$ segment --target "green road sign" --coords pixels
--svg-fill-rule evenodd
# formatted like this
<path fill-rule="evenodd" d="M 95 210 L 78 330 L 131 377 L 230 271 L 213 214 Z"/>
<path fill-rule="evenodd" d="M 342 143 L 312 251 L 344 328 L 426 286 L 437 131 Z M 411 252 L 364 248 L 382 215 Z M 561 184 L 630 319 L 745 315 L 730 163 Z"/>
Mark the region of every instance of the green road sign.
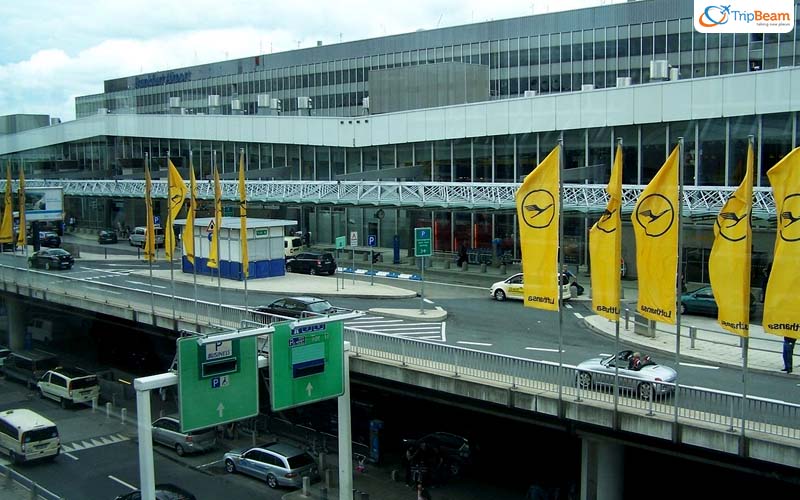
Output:
<path fill-rule="evenodd" d="M 227 217 L 231 217 L 234 216 L 234 206 L 223 206 L 223 216 Z"/>
<path fill-rule="evenodd" d="M 415 255 L 418 257 L 432 256 L 432 232 L 431 228 L 427 227 L 425 228 L 415 228 Z"/>
<path fill-rule="evenodd" d="M 342 249 L 346 247 L 346 237 L 344 236 L 339 236 L 335 238 L 335 248 L 338 249 Z"/>
<path fill-rule="evenodd" d="M 184 432 L 218 425 L 258 415 L 258 384 L 256 344 L 256 337 L 214 342 L 199 346 L 196 336 L 178 339 L 178 378 L 181 428 Z"/>
<path fill-rule="evenodd" d="M 344 393 L 344 371 L 343 328 L 341 320 L 300 327 L 292 329 L 290 321 L 274 324 L 275 330 L 270 339 L 270 387 L 272 410 L 278 411 L 340 396 Z"/>

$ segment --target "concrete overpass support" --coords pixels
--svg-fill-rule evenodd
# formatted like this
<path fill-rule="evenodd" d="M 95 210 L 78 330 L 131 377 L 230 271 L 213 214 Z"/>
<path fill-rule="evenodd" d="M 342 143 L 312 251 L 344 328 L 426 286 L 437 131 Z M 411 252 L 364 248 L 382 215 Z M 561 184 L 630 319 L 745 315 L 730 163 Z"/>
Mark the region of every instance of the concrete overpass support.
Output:
<path fill-rule="evenodd" d="M 582 443 L 581 470 L 581 500 L 613 500 L 623 498 L 624 492 L 624 447 L 617 443 L 599 441 L 583 438 Z"/>
<path fill-rule="evenodd" d="M 12 350 L 20 350 L 25 348 L 25 339 L 27 320 L 27 310 L 24 304 L 21 300 L 5 295 L 4 300 L 7 312 L 8 324 L 9 348 Z"/>

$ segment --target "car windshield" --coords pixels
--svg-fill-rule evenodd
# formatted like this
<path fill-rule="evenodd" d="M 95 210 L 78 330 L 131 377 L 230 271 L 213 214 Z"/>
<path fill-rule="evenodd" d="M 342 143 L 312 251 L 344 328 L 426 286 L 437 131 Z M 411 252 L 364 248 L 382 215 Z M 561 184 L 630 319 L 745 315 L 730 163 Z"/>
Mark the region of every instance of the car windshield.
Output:
<path fill-rule="evenodd" d="M 314 463 L 313 459 L 308 453 L 303 453 L 303 454 L 288 458 L 289 469 L 294 469 L 301 468 Z"/>
<path fill-rule="evenodd" d="M 325 301 L 320 301 L 318 302 L 310 303 L 307 309 L 313 312 L 321 313 L 326 311 L 332 308 L 332 306 L 329 302 Z"/>

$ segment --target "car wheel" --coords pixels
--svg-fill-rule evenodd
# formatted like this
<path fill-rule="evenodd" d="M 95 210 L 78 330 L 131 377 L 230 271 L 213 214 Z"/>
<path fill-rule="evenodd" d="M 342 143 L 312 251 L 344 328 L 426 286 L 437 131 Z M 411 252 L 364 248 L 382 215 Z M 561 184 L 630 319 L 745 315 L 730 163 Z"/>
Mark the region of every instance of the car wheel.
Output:
<path fill-rule="evenodd" d="M 272 474 L 268 474 L 266 481 L 267 485 L 271 488 L 274 489 L 278 487 L 278 482 L 276 477 Z"/>
<path fill-rule="evenodd" d="M 14 451 L 10 451 L 9 454 L 9 459 L 12 464 L 16 464 L 18 463 L 18 459 L 17 455 Z"/>
<path fill-rule="evenodd" d="M 650 400 L 652 395 L 652 385 L 648 383 L 640 383 L 637 388 L 637 393 L 640 399 L 645 400 Z"/>
<path fill-rule="evenodd" d="M 459 475 L 461 471 L 461 464 L 457 462 L 453 462 L 449 463 L 447 468 L 450 475 L 450 476 L 455 477 L 459 476 Z"/>
<path fill-rule="evenodd" d="M 506 295 L 504 291 L 501 289 L 497 289 L 494 294 L 495 299 L 499 301 L 503 301 L 506 299 Z"/>
<path fill-rule="evenodd" d="M 317 272 L 315 268 L 310 268 L 309 273 L 311 275 L 316 275 L 317 273 Z"/>
<path fill-rule="evenodd" d="M 45 397 L 43 390 L 40 388 L 38 392 L 39 392 L 39 397 L 42 399 L 46 398 Z"/>
<path fill-rule="evenodd" d="M 68 401 L 64 398 L 60 398 L 60 405 L 62 409 L 67 409 L 68 405 L 69 407 Z"/>
<path fill-rule="evenodd" d="M 578 377 L 578 383 L 580 388 L 587 389 L 591 388 L 592 382 L 592 377 L 590 373 L 584 372 L 579 372 Z"/>
<path fill-rule="evenodd" d="M 292 266 L 288 264 L 286 266 L 286 272 L 288 273 L 292 273 L 293 271 Z"/>
<path fill-rule="evenodd" d="M 236 472 L 236 468 L 232 460 L 226 458 L 225 463 L 225 470 L 229 473 L 234 473 Z"/>
<path fill-rule="evenodd" d="M 176 454 L 180 457 L 182 457 L 185 455 L 185 451 L 181 444 L 176 444 L 175 446 L 175 450 Z"/>
<path fill-rule="evenodd" d="M 681 313 L 682 315 L 687 314 L 688 310 L 686 305 L 683 303 L 681 303 L 680 308 Z"/>
<path fill-rule="evenodd" d="M 45 269 L 49 271 L 50 269 L 51 271 L 51 264 L 50 262 L 46 262 L 45 265 Z"/>

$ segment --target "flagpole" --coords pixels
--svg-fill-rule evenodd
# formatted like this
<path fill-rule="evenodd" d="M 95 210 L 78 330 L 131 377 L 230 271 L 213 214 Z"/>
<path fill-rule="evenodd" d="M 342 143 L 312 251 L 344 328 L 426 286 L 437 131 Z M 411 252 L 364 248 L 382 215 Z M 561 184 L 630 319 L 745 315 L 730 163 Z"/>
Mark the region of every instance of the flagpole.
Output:
<path fill-rule="evenodd" d="M 171 159 L 170 151 L 167 151 L 168 166 L 167 203 L 168 212 L 167 215 L 167 228 L 165 228 L 164 234 L 166 235 L 168 230 L 173 235 L 169 245 L 175 245 L 175 248 L 171 248 L 169 256 L 170 274 L 172 301 L 172 309 L 173 327 L 177 329 L 176 316 L 174 272 L 173 259 L 176 246 L 175 241 L 174 226 L 172 218 L 172 201 L 170 193 L 170 189 L 172 180 L 169 174 L 169 170 Z"/>
<path fill-rule="evenodd" d="M 221 227 L 216 227 L 216 223 L 214 230 L 216 234 L 215 242 L 216 246 L 217 262 L 218 287 L 219 305 L 219 312 L 221 318 L 222 316 L 222 303 L 221 280 L 221 254 L 220 252 L 221 248 L 220 243 L 221 231 Z M 217 169 L 217 162 L 216 158 L 218 152 L 214 149 L 213 154 L 212 171 L 218 176 Z M 220 193 L 219 208 L 217 205 L 217 201 L 215 198 L 214 213 L 215 223 L 216 221 L 217 208 L 221 209 L 221 185 L 220 188 Z M 219 226 L 222 226 L 222 218 L 220 214 L 220 222 Z M 216 184 L 215 189 L 216 191 Z"/>
<path fill-rule="evenodd" d="M 559 175 L 559 239 L 558 243 L 559 247 L 559 260 L 557 272 L 557 289 L 559 306 L 558 311 L 559 356 L 559 385 L 558 389 L 559 407 L 559 415 L 562 409 L 561 405 L 563 394 L 563 307 L 564 309 L 561 279 L 561 273 L 563 269 L 564 262 L 563 239 L 564 226 L 563 223 L 563 179 L 562 173 L 564 152 L 563 147 L 563 130 L 559 136 L 558 142 L 559 148 L 559 163 L 558 167 Z"/>
<path fill-rule="evenodd" d="M 192 239 L 192 243 L 193 253 L 192 257 L 194 262 L 192 262 L 194 292 L 195 312 L 195 325 L 199 325 L 199 309 L 197 289 L 197 249 L 194 249 L 194 243 L 196 242 L 194 238 L 194 219 L 196 216 L 196 181 L 189 187 L 192 191 L 190 194 L 190 209 L 193 213 L 192 214 L 193 227 L 190 228 L 189 235 Z M 193 162 L 193 157 L 191 148 L 189 152 L 190 160 L 190 166 L 192 178 L 194 179 Z M 202 153 L 200 159 L 201 164 L 200 169 L 202 178 Z"/>
<path fill-rule="evenodd" d="M 146 256 L 149 266 L 150 300 L 151 298 L 151 318 L 154 325 L 156 324 L 155 316 L 155 312 L 153 288 L 153 276 L 152 259 Z M 148 178 L 150 175 L 150 162 L 149 153 L 145 151 L 145 156 L 146 168 L 148 172 Z M 146 221 L 146 227 L 153 223 L 153 221 Z M 146 231 L 148 234 L 145 240 L 146 242 L 149 237 L 150 232 Z M 152 211 L 148 212 L 146 209 L 146 213 L 149 213 L 152 217 Z M 155 254 L 155 248 L 154 248 L 150 250 Z M 152 245 L 155 247 L 155 241 L 152 241 Z M 151 182 L 151 190 L 152 188 L 152 180 Z M 152 192 L 150 197 L 152 198 Z"/>
<path fill-rule="evenodd" d="M 748 336 L 743 337 L 743 356 L 742 360 L 743 366 L 743 379 L 741 418 L 741 437 L 744 441 L 745 435 L 747 396 L 748 363 L 749 353 L 749 325 L 748 328 Z M 749 248 L 747 250 L 749 254 L 748 267 L 752 268 L 752 227 L 751 229 L 751 240 Z M 749 151 L 753 151 L 754 139 L 754 135 L 748 135 L 748 141 Z M 748 223 L 751 224 L 752 204 L 752 191 L 750 194 L 751 199 L 748 201 L 750 208 L 748 215 Z M 748 279 L 747 287 L 748 291 L 752 282 Z M 748 323 L 750 323 L 749 311 L 748 313 Z M 746 307 L 749 307 L 749 302 Z M 751 274 L 748 272 L 748 276 Z"/>
<path fill-rule="evenodd" d="M 623 296 L 622 282 L 620 275 L 619 285 L 620 291 L 619 300 L 617 301 L 618 307 L 618 311 L 617 318 L 615 322 L 615 345 L 614 354 L 615 358 L 614 389 L 614 429 L 617 429 L 619 425 L 618 411 L 619 397 L 619 360 L 617 356 L 619 352 L 620 324 L 619 314 L 621 313 L 621 300 Z M 619 137 L 617 139 L 617 148 L 622 149 L 623 138 Z M 621 218 L 620 216 L 619 225 L 616 231 L 621 231 Z M 621 204 L 618 210 L 621 211 Z M 622 236 L 616 236 L 619 238 Z M 621 177 L 621 172 L 619 174 Z"/>
<path fill-rule="evenodd" d="M 676 308 L 676 347 L 675 368 L 677 373 L 680 363 L 681 320 L 682 320 L 680 301 L 682 290 L 682 284 L 685 278 L 683 273 L 682 228 L 683 186 L 684 164 L 684 138 L 679 136 L 678 141 L 679 150 L 678 189 L 678 205 L 676 209 L 678 228 L 678 236 L 677 240 L 678 244 L 678 263 L 675 300 Z M 674 402 L 674 428 L 673 433 L 678 433 L 678 428 L 679 406 L 678 402 L 679 392 L 679 379 L 676 374 L 675 385 Z"/>

